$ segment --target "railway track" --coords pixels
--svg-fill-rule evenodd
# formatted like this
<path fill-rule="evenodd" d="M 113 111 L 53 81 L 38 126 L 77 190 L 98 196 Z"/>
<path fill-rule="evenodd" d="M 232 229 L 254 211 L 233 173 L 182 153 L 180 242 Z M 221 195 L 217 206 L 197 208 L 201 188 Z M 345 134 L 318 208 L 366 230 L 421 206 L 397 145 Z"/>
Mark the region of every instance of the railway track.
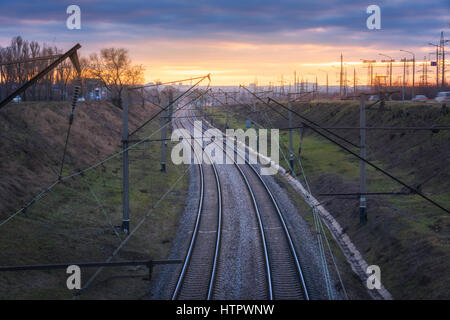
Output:
<path fill-rule="evenodd" d="M 213 292 L 216 270 L 221 239 L 222 219 L 222 196 L 220 182 L 215 164 L 204 164 L 199 162 L 198 166 L 200 179 L 200 195 L 197 214 L 191 238 L 178 280 L 172 295 L 172 300 L 179 299 L 211 299 Z M 180 127 L 184 127 L 180 120 L 176 122 Z M 198 156 L 194 149 L 194 158 Z"/>
<path fill-rule="evenodd" d="M 265 280 L 266 292 L 260 294 L 260 299 L 310 299 L 298 256 L 283 214 L 274 196 L 255 167 L 248 163 L 243 152 L 235 148 L 235 154 L 245 160 L 245 164 L 239 164 L 233 159 L 234 165 L 242 179 L 250 197 L 254 213 L 254 218 L 259 231 L 259 242 L 260 254 L 265 267 L 257 269 L 261 273 L 257 278 Z M 213 216 L 211 209 L 208 213 L 205 204 L 205 190 L 212 190 L 212 187 L 205 188 L 205 171 L 209 169 L 214 173 L 217 191 L 221 199 L 220 182 L 217 167 L 213 165 L 200 165 L 201 187 L 199 207 L 192 237 L 182 269 L 172 298 L 189 299 L 201 299 L 206 287 L 205 274 L 211 275 L 208 287 L 207 299 L 213 298 L 216 273 L 221 250 L 231 250 L 227 248 L 220 247 L 220 235 L 221 229 L 213 222 L 222 220 L 207 218 Z M 195 244 L 201 243 L 197 238 L 202 237 L 201 229 L 207 230 L 216 229 L 216 242 L 214 254 L 211 253 L 212 236 L 202 238 L 201 242 L 205 241 L 203 249 Z M 195 114 L 191 112 L 188 121 L 194 127 Z M 204 124 L 202 130 L 209 128 Z M 222 148 L 217 142 L 211 142 Z M 179 122 L 181 127 L 186 127 Z M 195 138 L 193 143 L 198 143 Z M 209 273 L 205 273 L 207 269 Z"/>

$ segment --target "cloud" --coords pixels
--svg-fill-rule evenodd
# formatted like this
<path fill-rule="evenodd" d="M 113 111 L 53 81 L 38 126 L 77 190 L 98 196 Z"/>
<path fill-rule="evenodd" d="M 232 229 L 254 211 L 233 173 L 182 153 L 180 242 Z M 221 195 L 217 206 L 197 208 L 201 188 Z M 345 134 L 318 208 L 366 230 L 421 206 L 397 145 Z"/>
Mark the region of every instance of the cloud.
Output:
<path fill-rule="evenodd" d="M 82 14 L 82 26 L 87 32 L 83 34 L 87 40 L 112 33 L 123 38 L 131 35 L 153 37 L 194 38 L 201 37 L 208 38 L 231 39 L 253 37 L 258 40 L 268 35 L 271 42 L 295 42 L 304 41 L 317 43 L 321 41 L 352 41 L 352 33 L 364 33 L 369 35 L 365 25 L 367 1 L 348 1 L 344 3 L 335 0 L 315 1 L 284 0 L 278 1 L 256 0 L 182 1 L 178 0 L 126 1 L 111 0 L 113 1 L 78 1 Z M 427 36 L 445 26 L 450 16 L 446 0 L 418 1 L 391 1 L 380 1 L 382 21 L 382 39 L 375 37 L 375 41 L 394 42 L 398 40 L 397 34 L 405 35 L 407 40 L 419 36 Z M 5 2 L 0 3 L 0 24 L 1 28 L 13 25 L 19 30 L 26 27 L 30 22 L 35 21 L 35 33 L 44 35 L 53 34 L 65 36 L 66 5 L 57 1 L 35 1 Z M 356 39 L 367 43 L 374 40 L 367 36 Z M 48 25 L 44 21 L 61 21 L 57 26 Z M 317 30 L 326 30 L 322 34 L 318 34 Z M 109 31 L 101 26 L 109 26 Z M 295 37 L 287 36 L 291 32 Z"/>
<path fill-rule="evenodd" d="M 72 3 L 81 6 L 82 30 L 67 30 L 65 23 L 67 18 L 66 9 L 69 3 L 57 1 L 0 1 L 0 45 L 5 46 L 13 36 L 20 35 L 25 39 L 53 43 L 67 49 L 77 42 L 83 44 L 82 52 L 87 54 L 106 46 L 121 46 L 129 49 L 134 59 L 140 63 L 149 63 L 153 69 L 159 68 L 161 77 L 168 71 L 161 64 L 172 65 L 175 60 L 178 66 L 173 71 L 183 73 L 183 65 L 197 65 L 196 70 L 213 70 L 220 74 L 232 69 L 239 69 L 240 74 L 251 73 L 251 77 L 268 67 L 273 72 L 281 69 L 288 70 L 287 64 L 299 66 L 302 62 L 318 63 L 336 60 L 342 51 L 347 59 L 374 58 L 379 52 L 399 56 L 399 48 L 427 53 L 426 44 L 431 41 L 437 41 L 440 30 L 447 28 L 450 17 L 447 0 L 388 0 L 378 1 L 356 0 L 352 1 L 324 0 L 320 1 L 302 0 L 185 0 L 126 0 L 78 0 Z M 368 4 L 378 4 L 381 9 L 381 30 L 367 30 L 366 25 Z M 252 61 L 259 61 L 259 66 L 247 67 Z M 220 65 L 222 69 L 215 68 L 214 63 Z M 211 62 L 203 65 L 203 59 Z"/>

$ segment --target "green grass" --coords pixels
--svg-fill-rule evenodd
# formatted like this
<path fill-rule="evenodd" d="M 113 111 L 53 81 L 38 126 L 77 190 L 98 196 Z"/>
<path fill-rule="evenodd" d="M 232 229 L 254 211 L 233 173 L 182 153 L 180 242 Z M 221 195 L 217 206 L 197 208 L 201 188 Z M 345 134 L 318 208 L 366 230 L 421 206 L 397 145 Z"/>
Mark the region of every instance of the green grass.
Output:
<path fill-rule="evenodd" d="M 448 289 L 442 284 L 449 280 L 448 259 L 450 252 L 450 217 L 417 195 L 412 194 L 404 196 L 382 196 L 369 205 L 369 224 L 365 227 L 360 227 L 355 207 L 345 207 L 342 201 L 334 201 L 332 206 L 328 208 L 344 228 L 369 264 L 379 264 L 382 270 L 383 283 L 396 298 L 413 298 L 448 297 Z M 359 160 L 325 139 L 309 132 L 303 139 L 302 154 L 302 162 L 313 191 L 319 187 L 318 183 L 326 177 L 337 177 L 338 192 L 359 192 Z M 427 105 L 424 109 L 422 104 L 404 104 L 396 102 L 390 102 L 385 105 L 393 111 L 381 113 L 368 112 L 368 119 L 394 126 L 410 126 L 434 118 L 440 109 L 440 105 Z M 302 114 L 312 119 L 323 119 L 317 122 L 338 125 L 352 119 L 353 126 L 358 124 L 359 102 L 333 101 L 333 108 L 328 108 L 329 102 L 318 101 L 299 107 Z M 411 167 L 401 165 L 391 166 L 384 160 L 382 151 L 372 149 L 369 144 L 368 159 L 406 183 L 413 186 L 421 179 L 411 172 Z M 450 138 L 450 132 L 442 131 L 432 135 L 431 140 L 428 136 L 416 138 L 412 146 L 399 143 L 399 150 L 393 150 L 405 160 L 418 155 L 427 142 L 435 145 L 444 144 Z M 374 192 L 404 191 L 401 185 L 373 168 L 367 165 L 367 191 Z M 450 195 L 448 191 L 448 181 L 437 177 L 424 186 L 424 192 L 446 208 L 450 202 Z M 245 128 L 244 107 L 233 107 L 232 128 Z M 306 221 L 312 225 L 312 216 L 292 190 L 287 187 L 288 191 L 300 210 L 308 213 L 302 215 Z M 358 281 L 347 267 L 343 275 L 357 293 L 364 295 L 357 286 Z M 288 155 L 288 132 L 280 132 L 281 146 L 284 153 Z M 345 259 L 339 252 L 337 246 L 333 243 L 333 250 L 338 257 L 341 270 L 346 268 Z M 300 130 L 295 130 L 293 136 L 294 152 L 297 152 L 300 141 Z M 445 125 L 450 124 L 450 115 L 441 116 L 434 124 Z M 280 162 L 283 167 L 289 167 L 280 153 Z M 223 126 L 224 120 L 218 118 L 216 122 Z M 372 139 L 376 139 L 378 133 L 372 133 Z M 275 121 L 281 117 L 275 116 L 270 120 Z M 300 171 L 297 161 L 295 172 Z M 345 189 L 338 190 L 343 185 L 347 185 Z M 219 110 L 214 113 L 223 114 Z M 279 178 L 280 185 L 283 180 Z M 400 133 L 395 138 L 399 139 Z"/>
<path fill-rule="evenodd" d="M 42 199 L 29 208 L 26 213 L 18 216 L 2 228 L 0 239 L 2 246 L 0 257 L 3 265 L 14 265 L 90 261 L 104 261 L 126 236 L 120 231 L 121 241 L 117 238 L 105 216 L 105 212 L 115 227 L 122 224 L 122 157 L 118 156 L 99 167 L 57 185 Z M 131 228 L 133 229 L 137 224 L 186 169 L 185 165 L 176 166 L 170 161 L 171 143 L 167 149 L 167 173 L 160 172 L 160 142 L 147 143 L 144 151 L 144 143 L 129 151 L 130 165 L 130 208 Z M 184 207 L 189 175 L 185 175 L 176 187 L 150 216 L 117 256 L 115 260 L 144 259 L 148 258 L 161 259 L 167 258 L 178 227 L 178 218 Z M 66 299 L 72 297 L 72 292 L 66 289 L 65 283 L 66 275 L 63 271 L 4 273 L 0 274 L 0 299 Z M 82 298 L 102 299 L 107 298 L 137 298 L 147 293 L 148 283 L 138 278 L 125 285 L 119 281 L 110 281 L 87 292 Z M 105 280 L 116 275 L 146 273 L 145 270 L 130 271 L 129 268 L 110 268 L 103 271 L 97 280 Z M 146 136 L 159 127 L 159 123 L 153 122 L 141 135 Z M 86 281 L 96 269 L 82 270 L 82 281 Z M 63 176 L 73 173 L 72 168 L 65 166 Z M 90 191 L 87 183 L 100 202 L 100 206 Z"/>

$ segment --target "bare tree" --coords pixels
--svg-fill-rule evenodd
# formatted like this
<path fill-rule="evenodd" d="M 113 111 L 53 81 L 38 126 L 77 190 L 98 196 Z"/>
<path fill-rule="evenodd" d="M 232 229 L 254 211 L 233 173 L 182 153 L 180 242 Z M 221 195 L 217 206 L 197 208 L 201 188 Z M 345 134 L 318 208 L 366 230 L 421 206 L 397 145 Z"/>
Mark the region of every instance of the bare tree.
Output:
<path fill-rule="evenodd" d="M 95 53 L 90 56 L 90 73 L 92 76 L 100 79 L 104 85 L 111 92 L 113 103 L 120 107 L 123 90 L 125 86 L 134 85 L 141 83 L 145 80 L 143 76 L 144 68 L 142 65 L 132 65 L 127 50 L 123 48 L 106 48 L 101 50 L 100 55 L 95 54 Z"/>
<path fill-rule="evenodd" d="M 127 49 L 119 48 L 108 48 L 100 51 L 99 55 L 93 54 L 88 58 L 80 58 L 82 91 L 86 99 L 89 91 L 96 87 L 105 86 L 110 93 L 114 103 L 119 106 L 124 86 L 130 86 L 144 83 L 143 73 L 145 68 L 141 65 L 132 65 Z M 52 56 L 63 53 L 61 49 L 53 46 L 41 45 L 35 41 L 27 41 L 18 36 L 11 39 L 10 45 L 6 47 L 0 47 L 0 68 L 0 98 L 4 98 L 14 90 L 27 81 L 51 63 Z M 78 79 L 78 75 L 70 61 L 66 60 L 56 68 L 34 83 L 32 87 L 21 95 L 23 100 L 66 100 L 74 86 L 74 80 Z M 41 57 L 49 57 L 49 59 L 32 59 Z"/>

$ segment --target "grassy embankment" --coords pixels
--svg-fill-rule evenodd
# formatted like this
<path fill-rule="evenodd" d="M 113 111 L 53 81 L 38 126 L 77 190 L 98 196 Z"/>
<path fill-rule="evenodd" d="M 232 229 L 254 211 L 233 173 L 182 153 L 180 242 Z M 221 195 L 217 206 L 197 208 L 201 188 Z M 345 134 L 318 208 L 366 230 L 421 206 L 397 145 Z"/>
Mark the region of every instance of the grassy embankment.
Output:
<path fill-rule="evenodd" d="M 450 253 L 450 217 L 415 194 L 404 196 L 386 196 L 368 197 L 368 223 L 364 226 L 359 225 L 358 199 L 334 199 L 326 206 L 344 228 L 369 264 L 378 264 L 382 271 L 382 281 L 395 298 L 450 298 L 447 283 L 450 277 L 448 257 Z M 414 132 L 408 131 L 368 131 L 367 137 L 368 149 L 368 159 L 407 183 L 414 186 L 423 183 L 420 190 L 448 209 L 450 201 L 450 170 L 448 165 L 450 140 L 449 130 L 436 133 L 425 131 Z M 302 161 L 314 195 L 321 193 L 346 192 L 357 192 L 359 188 L 359 161 L 335 145 L 308 131 L 303 140 Z M 388 111 L 367 110 L 368 126 L 411 126 L 448 125 L 450 121 L 450 114 L 443 114 L 439 105 L 429 105 L 388 103 Z M 336 102 L 299 103 L 293 106 L 295 110 L 323 125 L 330 126 L 359 126 L 359 104 L 352 102 Z M 368 166 L 367 173 L 367 188 L 369 192 L 386 191 L 405 191 L 400 185 Z M 231 121 L 232 126 L 244 128 L 245 119 L 252 115 L 246 115 L 246 107 L 232 107 L 235 120 Z M 359 138 L 358 131 L 349 131 L 340 130 L 336 132 L 358 144 Z M 272 112 L 271 121 L 278 127 L 287 127 L 286 121 Z M 300 133 L 297 129 L 294 133 L 294 147 L 297 152 L 300 140 Z M 281 133 L 282 145 L 288 146 L 288 132 Z M 259 115 L 258 122 L 264 123 L 264 118 Z M 224 118 L 219 118 L 215 121 L 223 124 Z M 287 167 L 282 157 L 279 157 L 282 165 Z M 329 198 L 318 197 L 324 201 Z M 296 172 L 300 171 L 296 163 Z"/>
<path fill-rule="evenodd" d="M 104 261 L 126 236 L 119 230 L 120 240 L 109 225 L 120 226 L 122 218 L 122 157 L 118 156 L 96 168 L 58 185 L 49 192 L 45 198 L 37 202 L 27 210 L 26 214 L 21 214 L 1 227 L 0 246 L 0 260 L 2 265 L 13 265 L 94 261 Z M 131 228 L 135 227 L 139 221 L 185 170 L 186 166 L 176 166 L 167 161 L 167 173 L 160 173 L 160 141 L 140 145 L 130 150 L 130 206 Z M 152 258 L 162 259 L 168 256 L 177 228 L 178 217 L 184 206 L 188 180 L 186 175 L 176 187 L 151 215 L 113 260 L 144 259 Z M 0 299 L 71 299 L 73 293 L 66 288 L 66 270 L 0 273 Z M 147 275 L 146 267 L 105 268 L 91 288 L 80 297 L 97 299 L 112 298 L 139 298 L 148 293 L 148 282 L 141 279 Z M 108 151 L 120 152 L 120 112 L 114 112 L 109 119 L 97 119 L 97 123 L 89 124 L 95 106 L 97 112 L 103 113 L 103 108 L 116 108 L 110 104 L 90 106 L 86 104 L 85 109 L 81 108 L 75 122 L 83 133 L 91 125 L 99 127 L 100 133 L 108 135 L 104 140 L 100 134 L 87 137 L 99 143 L 99 148 L 114 136 Z M 89 165 L 79 165 L 80 154 L 95 155 L 90 164 L 105 158 L 109 154 L 85 144 L 86 137 L 77 136 L 77 127 L 69 143 L 69 160 L 63 176 L 74 172 L 74 165 L 81 170 Z M 65 119 L 70 109 L 69 103 L 32 103 L 19 106 L 27 113 L 47 114 L 49 122 Z M 14 167 L 26 171 L 33 161 L 46 158 L 37 151 L 31 154 L 26 149 L 10 146 L 16 160 Z M 134 105 L 135 114 L 130 115 L 131 129 L 147 117 Z M 19 130 L 15 132 L 10 125 L 4 132 L 15 141 L 26 134 Z M 38 134 L 49 130 L 40 125 L 36 126 L 27 118 L 23 121 Z M 55 177 L 51 170 L 46 170 L 41 188 L 45 188 Z M 155 121 L 138 136 L 145 137 L 160 126 L 159 121 Z M 82 284 L 86 282 L 97 268 L 82 269 Z M 1 172 L 10 178 L 21 173 L 4 167 Z M 60 143 L 50 156 L 57 160 L 62 147 Z M 117 132 L 104 132 L 106 125 L 112 126 Z M 0 217 L 6 218 L 11 212 L 4 211 Z M 45 146 L 49 141 L 35 141 Z M 136 278 L 123 278 L 122 276 L 133 276 Z M 15 199 L 10 200 L 17 206 Z M 160 133 L 152 137 L 159 138 Z M 78 152 L 80 148 L 84 148 L 83 152 Z"/>

